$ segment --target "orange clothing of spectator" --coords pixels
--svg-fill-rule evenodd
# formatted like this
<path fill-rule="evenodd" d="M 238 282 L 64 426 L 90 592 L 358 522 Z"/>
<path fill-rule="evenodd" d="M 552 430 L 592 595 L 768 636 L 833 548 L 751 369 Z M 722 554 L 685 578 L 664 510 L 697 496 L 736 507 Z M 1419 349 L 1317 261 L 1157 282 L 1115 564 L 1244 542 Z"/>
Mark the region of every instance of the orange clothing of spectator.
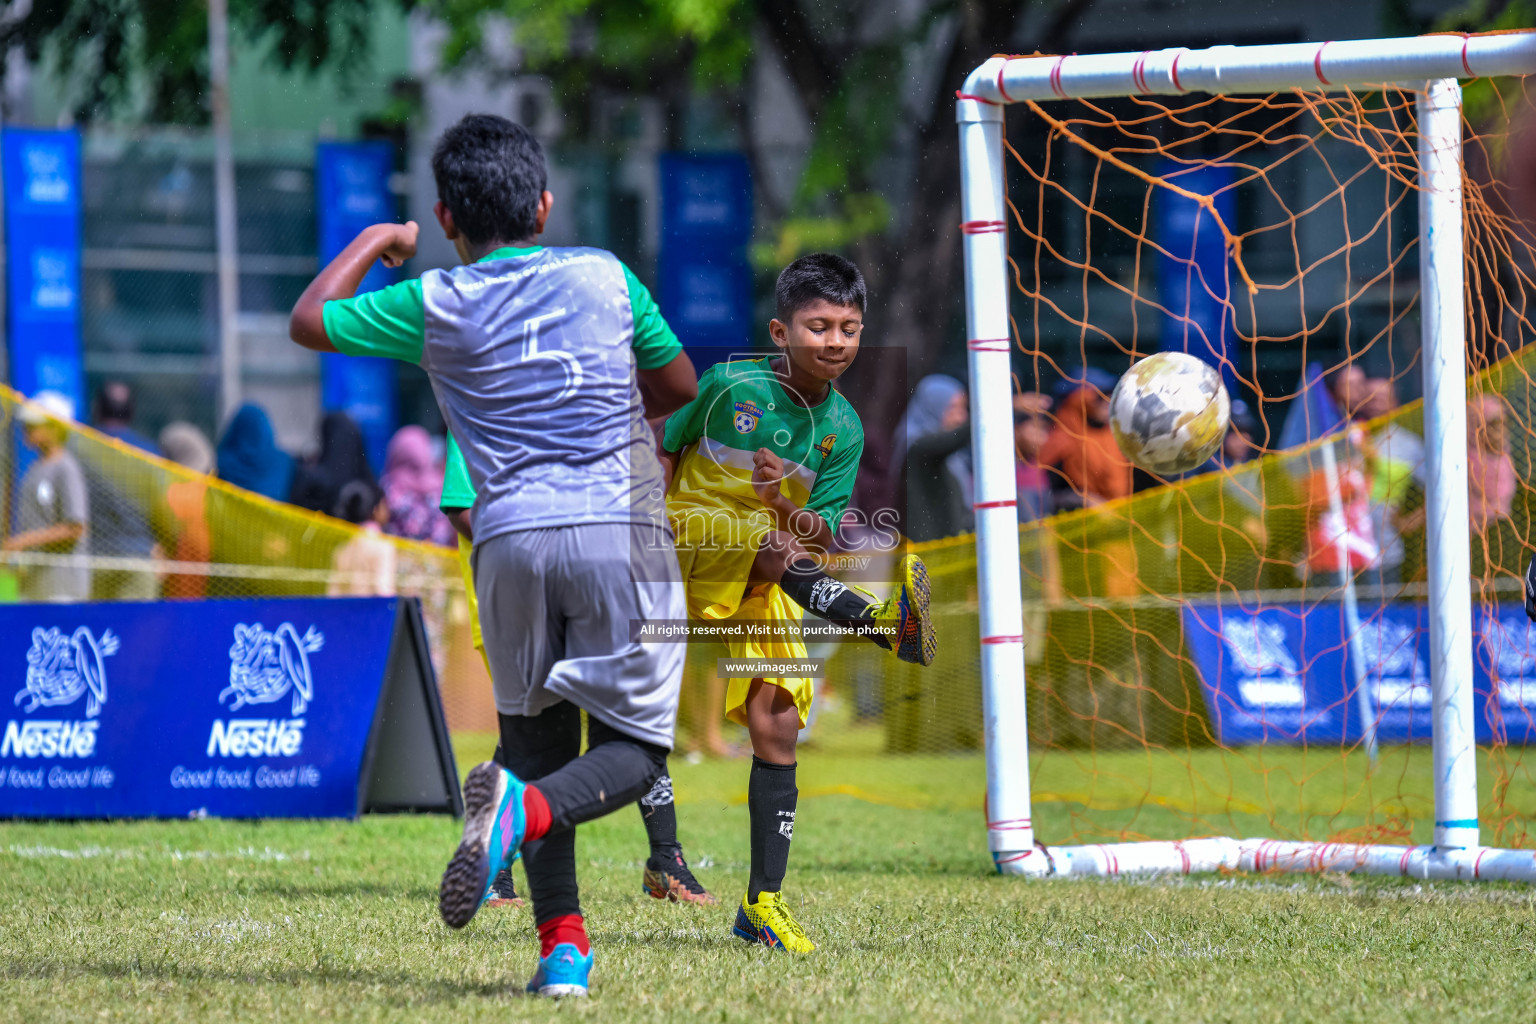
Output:
<path fill-rule="evenodd" d="M 1083 387 L 1063 398 L 1056 415 L 1056 424 L 1040 450 L 1039 465 L 1055 475 L 1082 498 L 1086 507 L 1130 495 L 1133 489 L 1133 466 L 1120 450 L 1108 425 L 1099 426 L 1091 423 L 1088 416 L 1089 406 L 1098 398 L 1091 388 Z"/>
<path fill-rule="evenodd" d="M 212 549 L 211 531 L 206 519 L 206 502 L 207 482 L 201 478 L 174 482 L 168 486 L 166 498 L 168 508 L 176 524 L 176 536 L 172 558 L 177 561 L 206 563 L 211 561 Z M 167 598 L 196 599 L 206 597 L 207 576 L 198 574 L 171 574 L 164 580 L 163 594 Z"/>

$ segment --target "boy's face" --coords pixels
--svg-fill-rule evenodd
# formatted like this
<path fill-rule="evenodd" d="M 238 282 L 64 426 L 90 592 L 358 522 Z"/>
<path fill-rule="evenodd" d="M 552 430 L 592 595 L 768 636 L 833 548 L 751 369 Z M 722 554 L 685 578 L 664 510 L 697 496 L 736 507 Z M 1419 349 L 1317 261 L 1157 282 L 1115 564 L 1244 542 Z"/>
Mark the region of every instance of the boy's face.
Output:
<path fill-rule="evenodd" d="M 819 298 L 793 313 L 788 324 L 776 319 L 770 321 L 769 329 L 774 342 L 801 371 L 818 380 L 830 382 L 845 372 L 858 352 L 863 323 L 862 312 L 855 306 L 838 305 Z"/>

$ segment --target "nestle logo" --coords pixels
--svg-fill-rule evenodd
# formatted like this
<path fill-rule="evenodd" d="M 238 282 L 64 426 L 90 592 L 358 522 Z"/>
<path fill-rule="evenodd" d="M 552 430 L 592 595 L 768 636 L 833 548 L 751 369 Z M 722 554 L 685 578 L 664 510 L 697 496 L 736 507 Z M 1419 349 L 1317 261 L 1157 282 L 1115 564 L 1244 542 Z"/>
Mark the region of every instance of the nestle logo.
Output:
<path fill-rule="evenodd" d="M 12 720 L 7 723 L 3 739 L 0 743 L 0 757 L 47 758 L 91 758 L 94 754 L 98 721 L 29 720 L 24 722 Z"/>
<path fill-rule="evenodd" d="M 301 749 L 305 719 L 248 719 L 214 720 L 206 750 L 207 756 L 236 757 L 290 757 L 298 755 Z"/>

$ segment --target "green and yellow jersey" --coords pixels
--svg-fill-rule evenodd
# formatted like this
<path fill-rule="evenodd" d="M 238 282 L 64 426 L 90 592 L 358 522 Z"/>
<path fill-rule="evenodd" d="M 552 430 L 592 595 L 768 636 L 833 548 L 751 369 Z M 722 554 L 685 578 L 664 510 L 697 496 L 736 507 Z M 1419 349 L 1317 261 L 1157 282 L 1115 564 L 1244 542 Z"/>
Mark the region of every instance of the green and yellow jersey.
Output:
<path fill-rule="evenodd" d="M 754 454 L 763 447 L 779 456 L 784 462 L 783 494 L 795 504 L 819 514 L 834 530 L 851 497 L 863 448 L 862 426 L 850 403 L 833 388 L 819 404 L 808 408 L 792 400 L 765 358 L 719 363 L 700 376 L 698 398 L 667 419 L 662 447 L 681 456 L 667 496 L 668 515 L 675 520 L 690 510 L 755 517 L 767 512 L 751 486 Z"/>

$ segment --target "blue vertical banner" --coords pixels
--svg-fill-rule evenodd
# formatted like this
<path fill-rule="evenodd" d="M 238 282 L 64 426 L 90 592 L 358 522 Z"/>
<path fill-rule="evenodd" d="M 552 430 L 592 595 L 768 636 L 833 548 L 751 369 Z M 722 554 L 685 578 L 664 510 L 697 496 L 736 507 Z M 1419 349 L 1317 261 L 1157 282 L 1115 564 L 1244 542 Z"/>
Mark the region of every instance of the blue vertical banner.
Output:
<path fill-rule="evenodd" d="M 658 304 L 669 323 L 701 370 L 726 353 L 750 347 L 753 341 L 753 286 L 747 249 L 751 237 L 753 217 L 753 186 L 747 160 L 738 154 L 663 154 L 660 159 L 662 217 Z"/>
<path fill-rule="evenodd" d="M 1217 366 L 1232 397 L 1239 398 L 1235 366 L 1240 354 L 1233 351 L 1235 328 L 1227 306 L 1231 269 L 1225 236 L 1212 213 L 1194 200 L 1166 189 L 1160 189 L 1155 208 L 1155 241 L 1165 251 L 1159 255 L 1158 301 L 1167 312 L 1161 316 L 1160 344 L 1164 351 L 1184 351 Z M 1233 168 L 1217 165 L 1188 166 L 1169 162 L 1158 169 L 1163 178 L 1191 192 L 1213 197 L 1213 208 L 1230 231 L 1236 229 L 1236 194 Z"/>
<path fill-rule="evenodd" d="M 78 409 L 84 409 L 80 301 L 81 211 L 80 137 L 76 130 L 6 129 L 0 137 L 0 169 L 3 173 L 5 214 L 7 325 L 11 386 L 29 395 L 48 388 L 70 396 Z"/>
<path fill-rule="evenodd" d="M 334 258 L 365 228 L 375 223 L 396 221 L 398 211 L 388 183 L 396 162 L 394 147 L 386 141 L 322 143 L 317 147 L 316 162 L 319 254 L 322 265 Z M 389 359 L 322 355 L 322 404 L 325 409 L 345 411 L 360 427 L 375 471 L 382 470 L 387 444 L 398 423 L 396 369 Z M 397 280 L 399 274 L 376 262 L 360 285 L 359 294 L 385 287 Z"/>

